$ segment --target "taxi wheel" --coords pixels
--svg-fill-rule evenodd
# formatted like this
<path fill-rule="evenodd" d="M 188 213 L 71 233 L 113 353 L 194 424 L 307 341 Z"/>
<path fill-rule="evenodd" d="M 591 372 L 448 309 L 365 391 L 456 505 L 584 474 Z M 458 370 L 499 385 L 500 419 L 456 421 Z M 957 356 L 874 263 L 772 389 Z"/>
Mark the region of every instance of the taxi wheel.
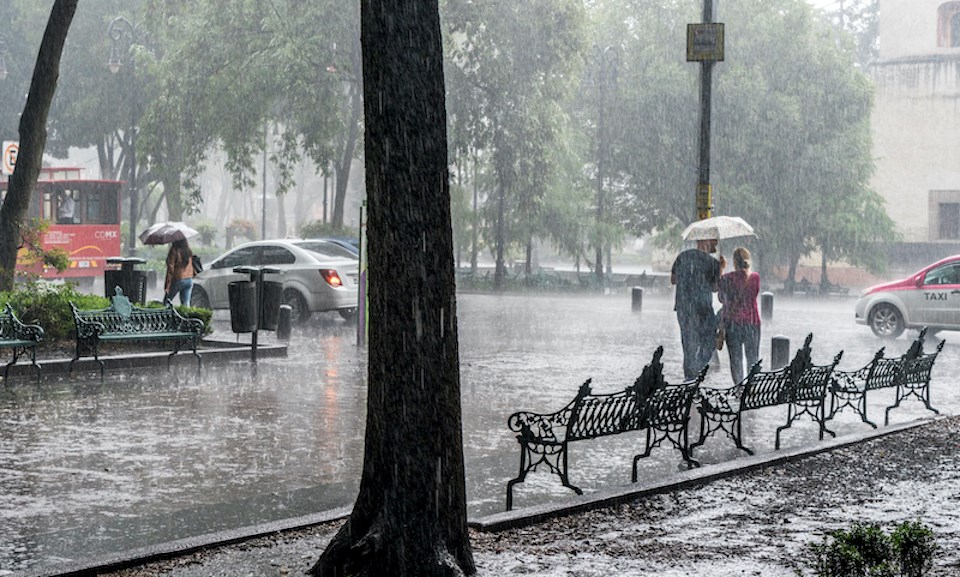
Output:
<path fill-rule="evenodd" d="M 904 330 L 904 323 L 902 314 L 895 306 L 887 304 L 880 304 L 871 311 L 869 318 L 869 324 L 872 330 L 877 337 L 894 339 L 900 336 Z"/>

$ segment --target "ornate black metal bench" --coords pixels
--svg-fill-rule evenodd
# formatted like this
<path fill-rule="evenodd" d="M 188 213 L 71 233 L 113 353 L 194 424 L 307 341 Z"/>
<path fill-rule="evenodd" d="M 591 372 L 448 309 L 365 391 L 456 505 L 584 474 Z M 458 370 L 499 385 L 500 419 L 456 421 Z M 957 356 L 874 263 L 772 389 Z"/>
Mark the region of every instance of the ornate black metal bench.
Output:
<path fill-rule="evenodd" d="M 36 363 L 36 347 L 43 335 L 43 330 L 40 326 L 32 324 L 25 324 L 18 319 L 11 305 L 7 303 L 0 315 L 0 348 L 7 348 L 12 350 L 13 356 L 12 360 L 4 366 L 3 378 L 5 383 L 8 377 L 10 367 L 17 363 L 20 356 L 24 354 L 28 355 L 36 372 L 39 383 L 41 366 Z"/>
<path fill-rule="evenodd" d="M 926 408 L 936 413 L 940 412 L 931 406 L 929 386 L 931 371 L 937 357 L 945 344 L 943 339 L 933 353 L 923 354 L 923 346 L 927 329 L 923 328 L 905 353 L 897 357 L 884 357 L 885 348 L 879 349 L 872 360 L 864 366 L 854 371 L 836 371 L 831 380 L 831 398 L 830 419 L 845 408 L 850 408 L 860 416 L 862 421 L 876 428 L 876 424 L 867 418 L 867 395 L 869 391 L 895 387 L 895 402 L 885 410 L 885 425 L 889 423 L 889 414 L 892 409 L 898 407 L 903 400 L 913 397 L 923 402 Z"/>
<path fill-rule="evenodd" d="M 812 365 L 810 344 L 813 335 L 809 334 L 789 365 L 773 371 L 761 371 L 759 360 L 750 370 L 747 376 L 738 384 L 727 388 L 700 387 L 698 409 L 701 418 L 699 439 L 690 446 L 691 450 L 704 444 L 708 437 L 717 431 L 722 430 L 733 439 L 737 447 L 752 455 L 753 451 L 742 443 L 742 425 L 744 411 L 772 407 L 783 404 L 787 405 L 787 421 L 776 430 L 775 449 L 779 449 L 781 431 L 791 427 L 793 422 L 804 415 L 808 415 L 819 424 L 821 440 L 825 432 L 834 434 L 825 427 L 826 415 L 824 403 L 831 375 L 842 354 L 838 353 L 831 364 L 820 366 Z"/>
<path fill-rule="evenodd" d="M 637 480 L 637 466 L 639 459 L 649 456 L 654 448 L 667 441 L 680 452 L 688 467 L 700 466 L 690 455 L 687 428 L 692 403 L 706 374 L 706 367 L 694 381 L 673 385 L 666 382 L 663 376 L 661 359 L 664 348 L 658 347 L 652 361 L 630 387 L 618 392 L 607 394 L 594 394 L 591 389 L 591 378 L 584 382 L 575 398 L 559 411 L 548 414 L 517 412 L 508 418 L 508 428 L 518 433 L 517 438 L 521 448 L 519 476 L 507 482 L 506 509 L 511 511 L 513 504 L 513 486 L 524 481 L 527 474 L 542 465 L 560 477 L 562 485 L 581 495 L 583 490 L 570 483 L 568 472 L 568 445 L 572 442 L 645 429 L 647 433 L 644 452 L 633 457 L 632 480 Z"/>
<path fill-rule="evenodd" d="M 202 358 L 197 349 L 204 327 L 203 320 L 184 318 L 170 303 L 165 308 L 145 308 L 133 305 L 117 286 L 110 306 L 104 309 L 80 310 L 71 302 L 76 331 L 76 355 L 70 362 L 71 373 L 74 363 L 83 356 L 93 356 L 100 366 L 101 380 L 103 379 L 105 364 L 99 357 L 100 343 L 151 341 L 167 341 L 173 343 L 174 349 L 167 358 L 168 369 L 172 357 L 178 353 L 183 345 L 189 346 L 197 360 L 199 373 L 202 366 Z"/>

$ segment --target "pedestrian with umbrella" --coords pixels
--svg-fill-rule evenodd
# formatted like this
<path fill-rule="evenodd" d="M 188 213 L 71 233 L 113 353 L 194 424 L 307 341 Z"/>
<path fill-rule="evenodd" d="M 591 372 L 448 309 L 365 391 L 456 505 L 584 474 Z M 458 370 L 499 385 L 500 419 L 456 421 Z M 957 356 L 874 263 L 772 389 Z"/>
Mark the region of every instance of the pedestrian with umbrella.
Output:
<path fill-rule="evenodd" d="M 193 254 L 186 239 L 195 236 L 200 233 L 181 222 L 166 222 L 154 224 L 140 234 L 140 239 L 144 244 L 153 245 L 171 243 L 166 259 L 166 271 L 164 285 L 164 303 L 172 303 L 174 296 L 179 295 L 181 305 L 190 306 L 193 283 L 193 278 L 196 273 L 193 266 Z"/>
<path fill-rule="evenodd" d="M 683 251 L 678 255 L 671 269 L 671 284 L 676 285 L 675 298 L 675 309 L 681 334 L 681 341 L 683 352 L 683 368 L 685 380 L 693 380 L 710 361 L 714 353 L 716 345 L 717 318 L 713 308 L 713 293 L 718 290 L 720 278 L 725 261 L 721 255 L 719 261 L 710 255 L 716 253 L 717 239 L 696 239 L 697 246 Z"/>
<path fill-rule="evenodd" d="M 721 255 L 718 260 L 711 255 L 717 254 L 717 244 L 720 239 L 748 236 L 754 236 L 753 228 L 740 217 L 716 216 L 692 223 L 681 233 L 685 241 L 696 241 L 696 248 L 690 248 L 680 253 L 673 264 L 671 271 L 671 284 L 676 285 L 675 300 L 675 309 L 681 334 L 684 376 L 686 380 L 694 380 L 705 365 L 709 364 L 717 348 L 718 319 L 713 307 L 713 293 L 718 292 L 722 272 L 727 260 Z"/>

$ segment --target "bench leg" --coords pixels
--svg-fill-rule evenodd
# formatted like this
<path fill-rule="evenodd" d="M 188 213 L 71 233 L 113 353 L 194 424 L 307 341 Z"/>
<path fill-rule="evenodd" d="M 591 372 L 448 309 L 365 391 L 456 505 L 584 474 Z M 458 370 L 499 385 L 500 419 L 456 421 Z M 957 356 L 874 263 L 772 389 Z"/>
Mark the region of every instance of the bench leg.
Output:
<path fill-rule="evenodd" d="M 513 489 L 514 485 L 523 482 L 527 473 L 527 456 L 528 448 L 521 441 L 521 450 L 520 467 L 518 477 L 507 482 L 506 501 L 506 511 L 512 510 L 513 504 Z"/>
<path fill-rule="evenodd" d="M 751 449 L 743 445 L 742 440 L 742 414 L 738 414 L 736 421 L 735 429 L 736 433 L 734 437 L 734 440 L 737 447 L 744 451 L 749 455 L 754 455 L 754 451 Z M 779 436 L 779 430 L 778 433 Z"/>
<path fill-rule="evenodd" d="M 36 361 L 36 351 L 35 347 L 31 347 L 29 352 L 30 354 L 31 363 L 35 369 L 36 373 L 37 384 L 40 384 L 41 380 L 41 366 Z"/>

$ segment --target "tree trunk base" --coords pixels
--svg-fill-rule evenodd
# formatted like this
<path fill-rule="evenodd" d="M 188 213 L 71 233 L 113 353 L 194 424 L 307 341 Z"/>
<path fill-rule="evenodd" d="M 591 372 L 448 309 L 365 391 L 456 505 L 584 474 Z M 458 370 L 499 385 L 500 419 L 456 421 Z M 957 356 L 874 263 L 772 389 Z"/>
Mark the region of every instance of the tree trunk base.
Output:
<path fill-rule="evenodd" d="M 468 545 L 463 544 L 464 551 L 453 551 L 438 539 L 433 540 L 432 547 L 422 539 L 405 533 L 401 523 L 391 524 L 379 518 L 362 529 L 352 515 L 330 542 L 318 561 L 307 573 L 315 577 L 403 577 L 407 575 L 421 577 L 468 577 L 476 572 Z"/>

